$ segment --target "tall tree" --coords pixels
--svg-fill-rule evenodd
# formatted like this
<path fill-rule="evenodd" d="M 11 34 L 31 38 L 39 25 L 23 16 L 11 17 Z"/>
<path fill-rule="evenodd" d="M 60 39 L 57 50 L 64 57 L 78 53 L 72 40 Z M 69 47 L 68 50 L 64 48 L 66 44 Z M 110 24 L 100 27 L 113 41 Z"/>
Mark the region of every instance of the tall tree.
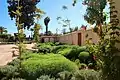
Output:
<path fill-rule="evenodd" d="M 42 17 L 44 13 L 45 15 L 45 12 L 37 8 L 35 12 L 36 12 L 35 18 L 36 20 L 34 27 L 34 40 L 37 42 L 39 42 L 39 38 L 40 34 L 39 36 L 39 31 L 41 28 L 41 24 L 40 26 L 39 21 Z"/>
<path fill-rule="evenodd" d="M 48 33 L 48 24 L 50 20 L 49 16 L 48 18 L 47 16 L 44 20 L 44 23 L 46 27 L 46 36 Z"/>
<path fill-rule="evenodd" d="M 36 5 L 39 1 L 40 3 L 40 0 L 13 0 L 7 0 L 8 5 L 9 3 L 8 7 L 8 11 L 11 18 L 12 20 L 13 18 L 18 19 L 16 18 L 19 14 L 19 24 L 24 24 L 20 27 L 22 28 L 26 28 L 26 26 L 28 30 L 30 27 L 31 26 L 34 24 L 34 18 L 36 9 Z M 18 3 L 18 1 L 19 1 L 19 4 Z M 19 5 L 19 8 L 18 6 L 18 5 Z"/>
<path fill-rule="evenodd" d="M 102 26 L 104 22 L 105 20 L 106 22 L 106 15 L 102 14 L 105 13 L 103 11 L 107 3 L 107 1 L 105 0 L 84 0 L 83 5 L 87 5 L 86 14 L 84 15 L 84 19 L 89 23 L 93 25 L 94 23 L 96 28 L 97 26 L 98 28 L 99 33 L 98 33 L 101 37 L 102 33 Z"/>

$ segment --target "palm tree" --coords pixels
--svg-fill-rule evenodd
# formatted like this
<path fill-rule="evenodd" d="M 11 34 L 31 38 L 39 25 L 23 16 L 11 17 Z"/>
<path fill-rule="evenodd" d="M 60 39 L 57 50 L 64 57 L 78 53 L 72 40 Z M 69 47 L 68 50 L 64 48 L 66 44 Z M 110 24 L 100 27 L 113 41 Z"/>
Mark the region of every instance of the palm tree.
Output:
<path fill-rule="evenodd" d="M 44 23 L 46 27 L 46 36 L 48 33 L 48 24 L 50 20 L 49 16 L 48 18 L 47 16 L 44 20 Z"/>

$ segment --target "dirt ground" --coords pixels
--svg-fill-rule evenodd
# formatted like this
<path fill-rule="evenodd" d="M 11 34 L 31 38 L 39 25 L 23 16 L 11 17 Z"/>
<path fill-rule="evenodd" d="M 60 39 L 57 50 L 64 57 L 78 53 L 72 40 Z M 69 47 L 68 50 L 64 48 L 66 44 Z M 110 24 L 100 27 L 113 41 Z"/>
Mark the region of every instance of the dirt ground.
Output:
<path fill-rule="evenodd" d="M 6 65 L 7 63 L 13 60 L 12 54 L 13 55 L 12 51 L 16 49 L 11 48 L 13 47 L 17 47 L 17 46 L 13 44 L 8 44 L 10 45 L 0 45 L 0 66 Z M 26 44 L 27 49 L 31 49 L 34 45 L 35 44 Z"/>

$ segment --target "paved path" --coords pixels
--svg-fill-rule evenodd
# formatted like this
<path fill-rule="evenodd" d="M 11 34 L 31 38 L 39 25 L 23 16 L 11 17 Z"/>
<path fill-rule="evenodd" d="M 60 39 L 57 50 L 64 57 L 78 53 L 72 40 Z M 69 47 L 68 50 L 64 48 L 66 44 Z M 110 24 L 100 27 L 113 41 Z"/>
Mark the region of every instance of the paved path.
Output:
<path fill-rule="evenodd" d="M 12 49 L 13 51 L 12 47 L 16 47 L 16 45 L 11 44 L 9 45 L 0 45 L 0 66 L 5 65 L 12 60 Z"/>
<path fill-rule="evenodd" d="M 12 56 L 13 53 L 11 52 L 15 49 L 12 49 L 12 47 L 17 47 L 17 46 L 13 44 L 8 44 L 10 45 L 0 45 L 0 66 L 6 65 L 8 62 L 12 61 L 13 57 Z M 25 46 L 29 49 L 30 49 L 35 45 L 33 44 L 28 44 Z"/>

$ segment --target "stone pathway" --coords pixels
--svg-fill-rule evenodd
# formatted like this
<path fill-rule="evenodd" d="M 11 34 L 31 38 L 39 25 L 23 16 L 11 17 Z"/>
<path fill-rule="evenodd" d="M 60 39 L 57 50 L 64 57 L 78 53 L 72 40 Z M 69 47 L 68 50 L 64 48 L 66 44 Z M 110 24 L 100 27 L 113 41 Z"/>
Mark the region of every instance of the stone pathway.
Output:
<path fill-rule="evenodd" d="M 0 45 L 0 66 L 6 65 L 8 62 L 12 61 L 13 57 L 12 59 L 12 49 L 13 51 L 12 47 L 16 47 L 17 46 L 12 44 L 10 45 Z"/>
<path fill-rule="evenodd" d="M 17 46 L 13 44 L 8 44 L 10 45 L 0 45 L 0 66 L 3 66 L 7 64 L 7 63 L 12 61 L 13 59 L 12 55 L 13 55 L 12 51 L 16 49 L 13 49 L 13 47 L 17 47 Z M 33 44 L 26 44 L 27 49 L 33 49 L 31 48 L 35 45 Z"/>

